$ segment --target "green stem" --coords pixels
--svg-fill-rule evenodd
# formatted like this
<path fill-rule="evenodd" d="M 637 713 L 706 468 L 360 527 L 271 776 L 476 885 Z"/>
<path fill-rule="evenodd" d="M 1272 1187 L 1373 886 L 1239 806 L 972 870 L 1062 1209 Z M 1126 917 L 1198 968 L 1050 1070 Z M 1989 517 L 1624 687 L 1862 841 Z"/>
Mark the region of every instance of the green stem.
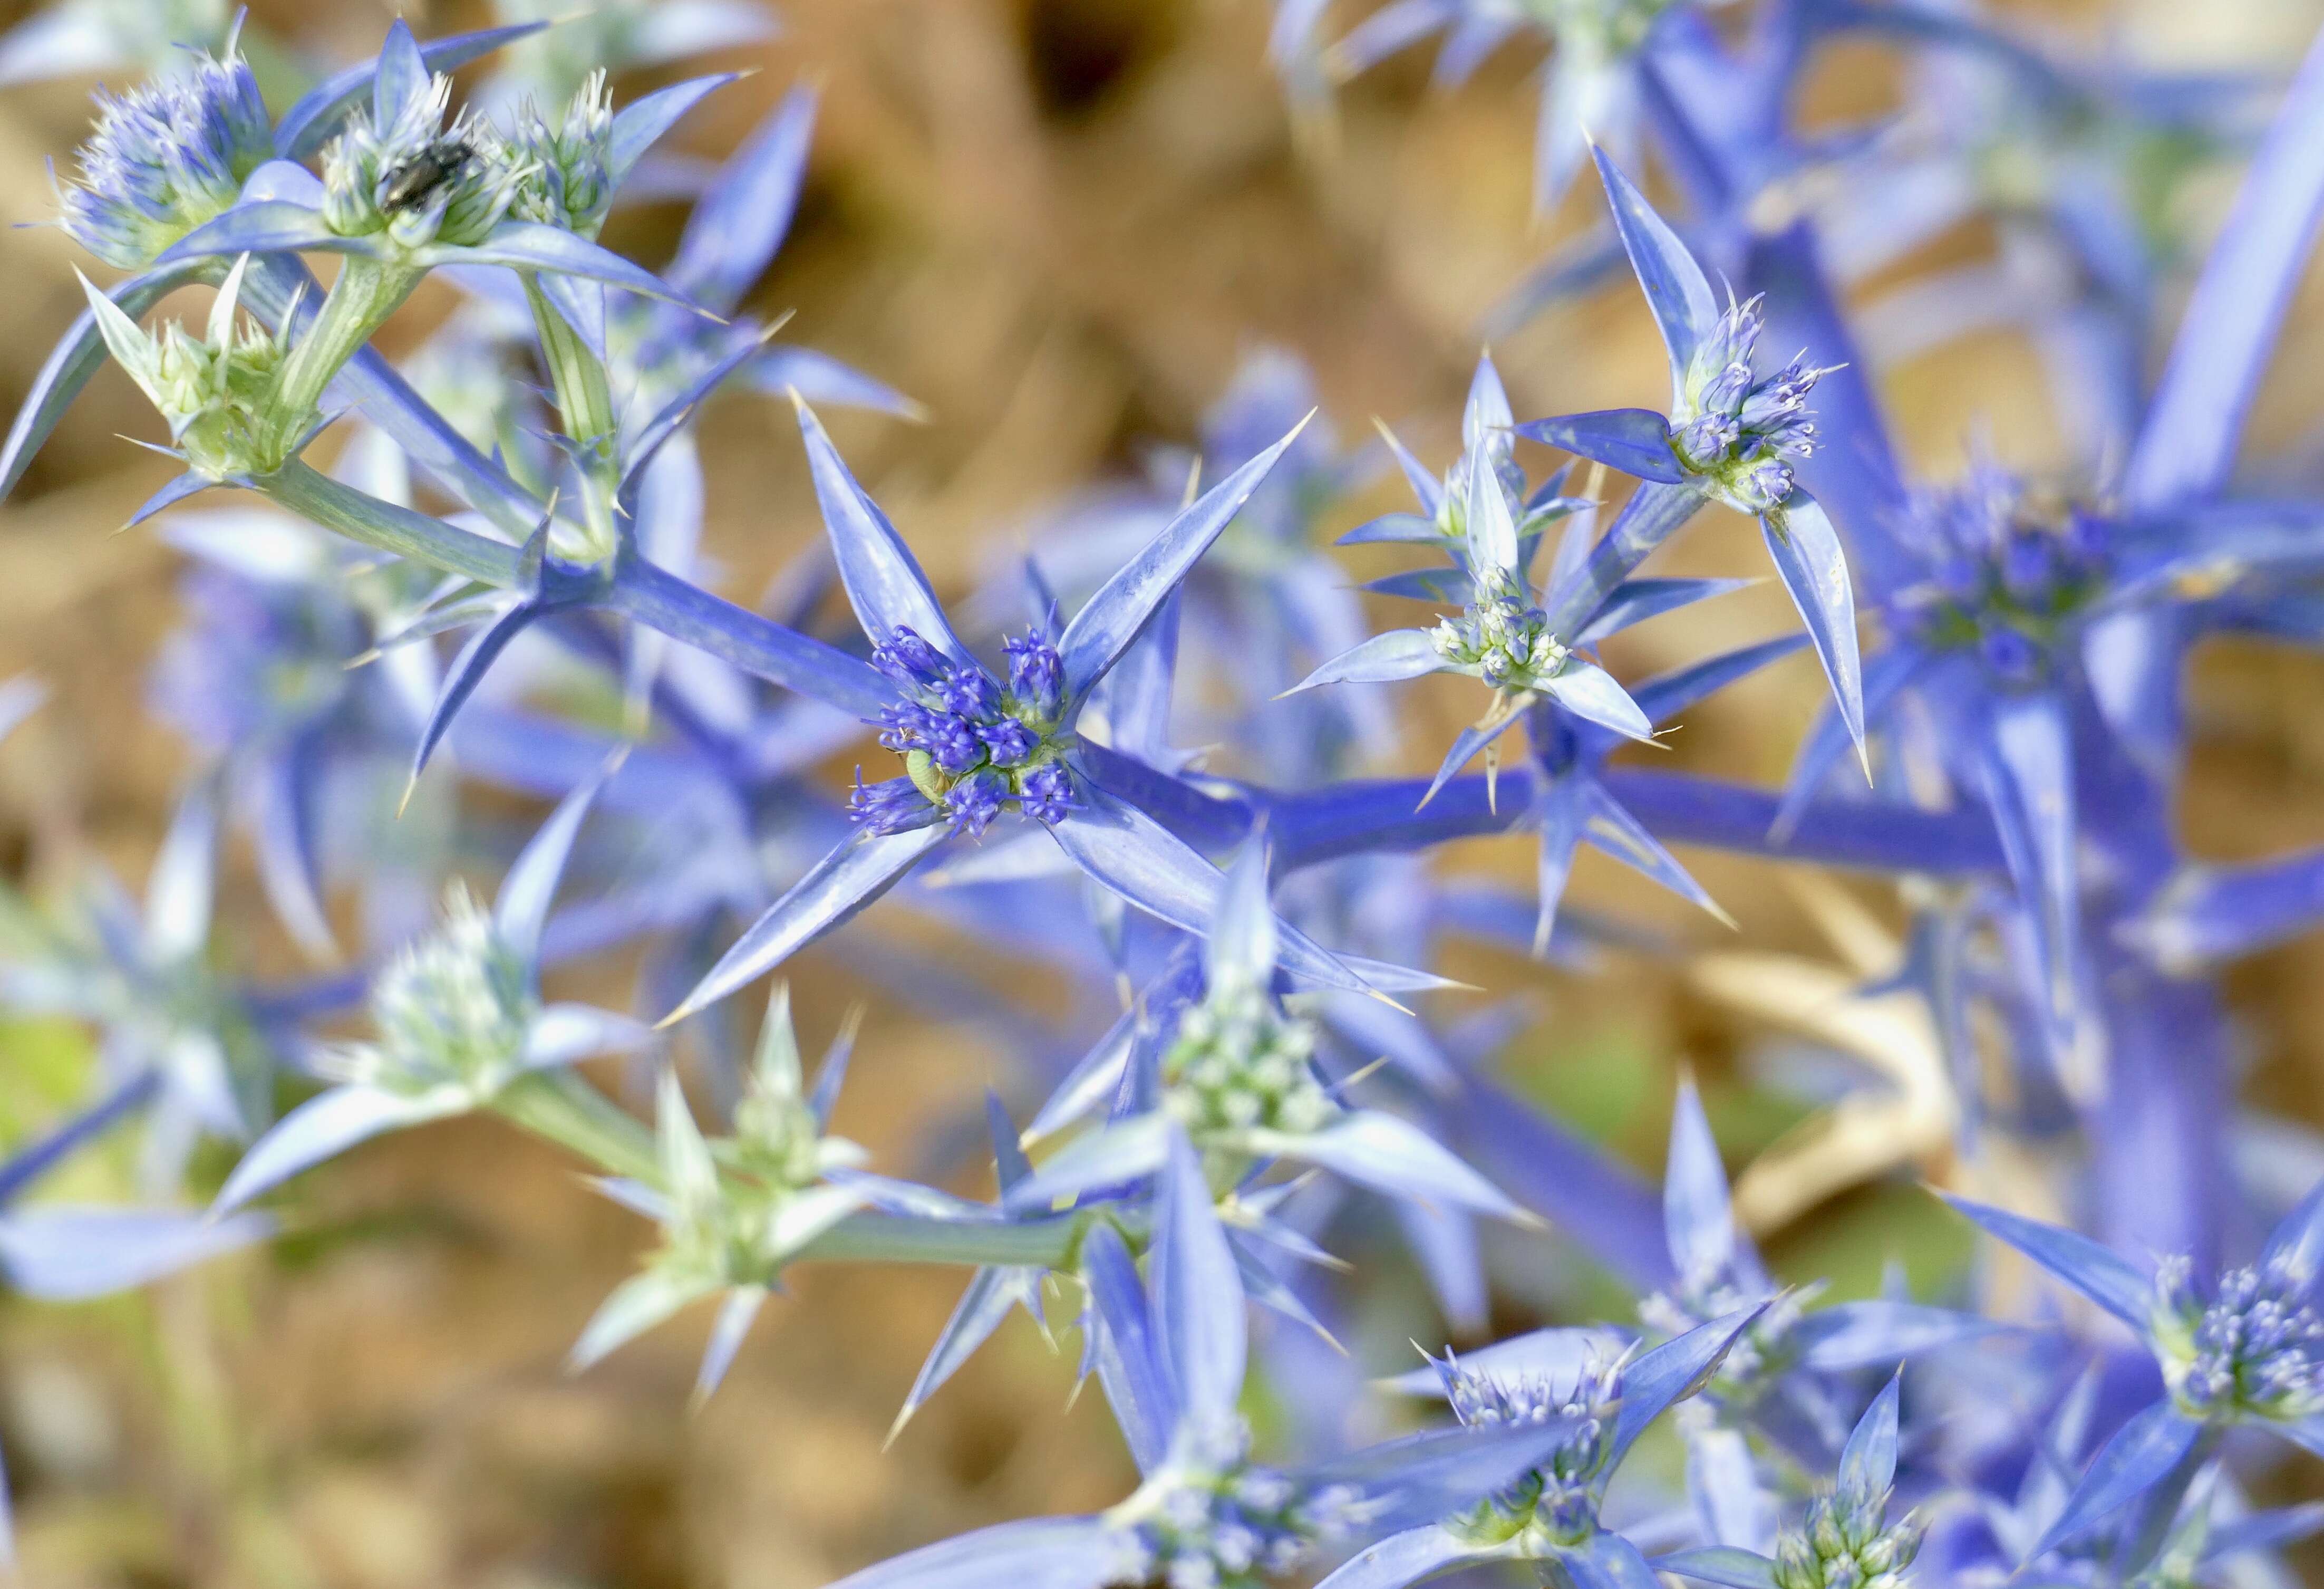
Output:
<path fill-rule="evenodd" d="M 360 255 L 349 255 L 315 319 L 284 361 L 268 406 L 267 447 L 272 458 L 283 458 L 310 424 L 329 383 L 412 291 L 426 272 Z"/>
<path fill-rule="evenodd" d="M 319 525 L 364 544 L 494 587 L 508 587 L 518 582 L 518 549 L 372 496 L 329 478 L 300 461 L 294 460 L 251 484 L 272 500 Z"/>
<path fill-rule="evenodd" d="M 617 423 L 604 364 L 540 290 L 536 273 L 524 272 L 522 279 L 566 431 L 580 447 L 586 461 L 583 513 L 592 544 L 582 550 L 584 560 L 595 561 L 610 554 L 617 542 L 612 503 L 618 484 Z"/>
<path fill-rule="evenodd" d="M 492 1104 L 494 1110 L 521 1126 L 561 1145 L 609 1173 L 658 1185 L 661 1172 L 654 1133 L 649 1126 L 623 1110 L 579 1076 L 562 1069 L 530 1073 L 502 1090 Z"/>

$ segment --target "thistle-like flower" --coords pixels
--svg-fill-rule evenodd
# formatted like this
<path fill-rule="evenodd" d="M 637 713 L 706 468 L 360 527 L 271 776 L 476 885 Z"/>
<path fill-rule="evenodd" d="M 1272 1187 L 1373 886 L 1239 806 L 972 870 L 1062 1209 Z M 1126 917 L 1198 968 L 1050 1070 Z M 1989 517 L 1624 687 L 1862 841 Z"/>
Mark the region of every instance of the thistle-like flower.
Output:
<path fill-rule="evenodd" d="M 229 41 L 220 57 L 196 52 L 190 70 L 156 79 L 119 96 L 99 91 L 97 129 L 78 152 L 78 180 L 60 188 L 60 223 L 68 234 L 104 262 L 125 270 L 142 270 L 187 233 L 231 208 L 250 174 L 274 155 L 272 122 L 249 69 Z"/>
<path fill-rule="evenodd" d="M 193 474 L 212 482 L 272 469 L 281 459 L 272 457 L 265 416 L 288 351 L 287 336 L 237 319 L 239 289 L 249 260 L 239 258 L 218 290 L 202 340 L 197 341 L 174 321 L 157 337 L 149 335 L 84 277 L 81 283 L 107 348 L 166 419 L 171 436 Z"/>
<path fill-rule="evenodd" d="M 1676 387 L 1670 420 L 1672 448 L 1688 474 L 1703 483 L 1716 498 L 1745 513 L 1760 514 L 1778 509 L 1794 492 L 1794 461 L 1813 452 L 1815 433 L 1804 405 L 1819 377 L 1826 372 L 1795 357 L 1772 375 L 1760 374 L 1756 361 L 1757 346 L 1765 324 L 1759 298 L 1737 302 L 1730 298 L 1716 324 L 1694 349 Z"/>
<path fill-rule="evenodd" d="M 1360 1492 L 1350 1485 L 1305 1483 L 1291 1474 L 1250 1461 L 1248 1431 L 1239 1419 L 1228 1419 L 1203 1431 L 1184 1434 L 1169 1464 L 1106 1516 L 1129 1532 L 1135 1549 L 1123 1549 L 1124 1569 L 1111 1582 L 1153 1582 L 1173 1589 L 1250 1589 L 1299 1568 L 1318 1548 L 1352 1532 L 1361 1519 Z"/>
<path fill-rule="evenodd" d="M 1799 1524 L 1778 1537 L 1772 1575 L 1777 1589 L 1902 1589 L 1925 1534 L 1925 1523 L 1911 1513 L 1891 1525 L 1886 1518 L 1894 1476 L 1897 1439 L 1897 1381 L 1892 1379 L 1859 1421 L 1842 1455 L 1839 1481 L 1832 1492 L 1814 1498 Z"/>
<path fill-rule="evenodd" d="M 560 120 L 553 125 L 544 112 L 530 102 L 521 107 L 508 143 L 530 171 L 512 207 L 518 218 L 550 225 L 589 237 L 595 237 L 611 204 L 615 181 L 607 163 L 613 117 L 604 69 L 595 70 L 571 97 Z"/>
<path fill-rule="evenodd" d="M 876 836 L 901 833 L 945 819 L 953 833 L 980 836 L 1006 808 L 1018 808 L 1038 820 L 1053 825 L 1077 804 L 1063 758 L 1074 741 L 1060 721 L 1064 704 L 1062 663 L 1049 639 L 1034 632 L 1005 641 L 1009 678 L 1006 687 L 977 662 L 949 660 L 908 626 L 900 626 L 873 648 L 873 665 L 898 685 L 903 697 L 876 718 L 881 745 L 903 754 L 907 777 L 857 788 L 850 799 L 849 818 Z"/>
<path fill-rule="evenodd" d="M 1611 1357 L 1588 1356 L 1567 1376 L 1537 1372 L 1499 1375 L 1460 1363 L 1451 1353 L 1434 1364 L 1449 1405 L 1464 1427 L 1566 1424 L 1566 1433 L 1547 1459 L 1508 1487 L 1452 1520 L 1447 1528 L 1477 1544 L 1499 1544 L 1536 1527 L 1554 1545 L 1580 1544 L 1596 1530 L 1599 1483 L 1610 1455 L 1613 1424 L 1619 1410 L 1628 1352 Z"/>
<path fill-rule="evenodd" d="M 1888 606 L 1903 640 L 1926 652 L 1971 652 L 2004 686 L 2025 686 L 2076 665 L 2077 625 L 2105 591 L 2109 573 L 2106 523 L 2080 507 L 2041 501 L 2017 478 L 1990 462 L 1978 462 L 1951 488 L 1916 493 L 1905 532 L 1927 560 L 1929 577 L 1899 592 Z"/>
<path fill-rule="evenodd" d="M 424 90 L 406 97 L 383 118 L 371 106 L 359 107 L 324 153 L 322 220 L 333 234 L 345 238 L 382 236 L 404 249 L 417 249 L 437 243 L 456 245 L 480 245 L 503 218 L 540 167 L 532 156 L 503 138 L 486 120 L 466 109 L 446 128 L 451 79 L 437 73 Z"/>
<path fill-rule="evenodd" d="M 2200 1419 L 2246 1417 L 2292 1423 L 2324 1412 L 2324 1319 L 2311 1294 L 2312 1275 L 2303 1277 L 2287 1254 L 2279 1253 L 2265 1261 L 2228 1270 L 2208 1297 L 2196 1289 L 2189 1260 L 2173 1255 L 2158 1265 L 2151 1326 L 2153 1343 L 2173 1400 L 2187 1416 Z"/>

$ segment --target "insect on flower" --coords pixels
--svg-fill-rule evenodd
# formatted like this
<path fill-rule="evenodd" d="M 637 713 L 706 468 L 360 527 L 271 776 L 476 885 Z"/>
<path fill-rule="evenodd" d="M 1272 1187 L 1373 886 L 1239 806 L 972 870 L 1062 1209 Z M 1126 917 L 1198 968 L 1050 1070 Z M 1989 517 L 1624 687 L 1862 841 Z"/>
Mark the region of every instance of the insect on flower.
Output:
<path fill-rule="evenodd" d="M 380 209 L 390 214 L 419 208 L 437 190 L 456 180 L 477 155 L 474 145 L 465 137 L 455 135 L 433 140 L 413 157 L 392 169 L 383 179 L 378 201 Z"/>

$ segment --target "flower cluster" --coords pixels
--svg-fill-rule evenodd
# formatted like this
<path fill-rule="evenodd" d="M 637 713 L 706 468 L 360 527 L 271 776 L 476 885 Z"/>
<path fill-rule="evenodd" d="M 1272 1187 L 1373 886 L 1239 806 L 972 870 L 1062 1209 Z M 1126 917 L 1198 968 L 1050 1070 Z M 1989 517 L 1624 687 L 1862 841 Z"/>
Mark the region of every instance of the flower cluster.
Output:
<path fill-rule="evenodd" d="M 1572 651 L 1549 628 L 1547 614 L 1509 580 L 1504 578 L 1469 605 L 1458 619 L 1443 618 L 1429 633 L 1438 655 L 1458 670 L 1471 674 L 1499 691 L 1536 692 L 1563 670 Z"/>
<path fill-rule="evenodd" d="M 1824 372 L 1797 356 L 1771 376 L 1758 374 L 1756 351 L 1766 325 L 1762 300 L 1756 298 L 1729 303 L 1714 327 L 1697 347 L 1678 384 L 1671 417 L 1673 448 L 1688 471 L 1711 483 L 1721 497 L 1744 513 L 1763 513 L 1784 503 L 1794 491 L 1796 462 L 1814 452 L 1817 430 L 1807 416 L 1806 400 Z"/>
<path fill-rule="evenodd" d="M 1005 688 L 974 661 L 952 661 L 909 627 L 899 627 L 874 649 L 873 664 L 904 690 L 905 698 L 882 709 L 877 723 L 881 744 L 904 755 L 908 776 L 867 786 L 859 781 L 849 806 L 850 818 L 874 834 L 893 834 L 941 818 L 955 832 L 978 836 L 1011 805 L 1043 823 L 1056 823 L 1074 804 L 1071 777 L 1060 757 L 1067 740 L 1059 732 L 1063 701 L 1061 665 L 1056 646 L 1037 633 L 1008 640 L 1009 680 Z"/>
<path fill-rule="evenodd" d="M 248 67 L 230 45 L 222 58 L 200 53 L 188 70 L 152 80 L 116 97 L 99 91 L 97 129 L 78 152 L 79 180 L 60 189 L 61 225 L 76 242 L 106 263 L 127 270 L 141 270 L 190 231 L 232 207 L 247 178 L 273 154 L 272 123 Z"/>
<path fill-rule="evenodd" d="M 1463 1427 L 1473 1429 L 1567 1424 L 1548 1458 L 1454 1520 L 1452 1526 L 1473 1540 L 1490 1542 L 1511 1538 L 1529 1529 L 1537 1529 L 1556 1544 L 1572 1545 L 1588 1538 L 1598 1528 L 1598 1500 L 1611 1450 L 1612 1426 L 1622 1400 L 1626 1357 L 1588 1358 L 1562 1381 L 1545 1372 L 1508 1376 L 1462 1365 L 1449 1355 L 1438 1367 L 1449 1405 Z"/>
<path fill-rule="evenodd" d="M 1248 1430 L 1231 1419 L 1188 1438 L 1185 1450 L 1150 1484 L 1116 1510 L 1118 1519 L 1133 1526 L 1136 1548 L 1113 1583 L 1150 1582 L 1174 1589 L 1252 1589 L 1299 1568 L 1318 1548 L 1348 1535 L 1359 1516 L 1358 1492 L 1348 1486 L 1309 1486 L 1278 1469 L 1250 1461 Z"/>
<path fill-rule="evenodd" d="M 288 361 L 288 318 L 275 333 L 237 314 L 246 259 L 236 263 L 215 299 L 205 334 L 198 341 L 174 321 L 155 336 L 147 334 L 83 278 L 84 291 L 106 345 L 165 419 L 177 446 L 194 474 L 215 481 L 268 469 L 280 376 Z"/>
<path fill-rule="evenodd" d="M 2183 1255 L 2172 1255 L 2158 1266 L 2151 1328 L 2171 1393 L 2188 1416 L 2198 1419 L 2246 1415 L 2278 1421 L 2296 1421 L 2324 1411 L 2324 1320 L 2307 1286 L 2283 1259 L 2237 1268 L 2222 1276 L 2209 1298 L 2199 1294 L 2193 1283 L 2191 1262 Z"/>
<path fill-rule="evenodd" d="M 542 171 L 539 161 L 502 136 L 485 118 L 466 109 L 446 127 L 451 80 L 438 74 L 426 88 L 401 102 L 383 123 L 370 108 L 359 110 L 324 153 L 322 217 L 332 232 L 346 238 L 383 235 L 397 246 L 412 250 L 434 243 L 472 245 L 484 240 Z"/>
<path fill-rule="evenodd" d="M 2037 678 L 2052 666 L 2062 639 L 2104 587 L 2107 577 L 2107 525 L 2102 519 L 2079 507 L 2046 505 L 2008 472 L 1981 461 L 1958 484 L 1916 495 L 1909 532 L 1932 566 L 1928 579 L 1902 591 L 1893 605 L 1897 620 L 1920 644 L 1932 651 L 1969 651 L 2003 680 L 2022 681 Z"/>
<path fill-rule="evenodd" d="M 1186 1007 L 1161 1061 L 1164 1108 L 1200 1142 L 1206 1134 L 1259 1129 L 1296 1133 L 1312 1132 L 1325 1124 L 1339 1110 L 1312 1065 L 1318 1038 L 1313 1023 L 1284 1013 L 1265 988 L 1240 980 L 1214 987 L 1207 997 Z"/>
<path fill-rule="evenodd" d="M 1785 1531 L 1777 1542 L 1773 1575 L 1776 1589 L 1904 1589 L 1926 1531 L 1926 1524 L 1913 1515 L 1891 1525 L 1885 1520 L 1886 1495 L 1867 1501 L 1854 1496 L 1825 1495 L 1812 1500 L 1800 1526 Z"/>
<path fill-rule="evenodd" d="M 490 914 L 459 882 L 446 889 L 438 930 L 398 954 L 375 982 L 369 1002 L 377 1039 L 334 1051 L 330 1068 L 346 1081 L 411 1094 L 447 1084 L 483 1093 L 493 1091 L 521 1065 L 528 1032 L 540 1009 L 521 956 L 502 941 Z"/>
<path fill-rule="evenodd" d="M 613 123 L 612 97 L 602 68 L 590 75 L 569 100 L 560 120 L 553 123 L 546 113 L 530 102 L 521 108 L 508 141 L 516 168 L 529 172 L 511 205 L 511 213 L 524 220 L 547 224 L 589 237 L 595 236 L 613 201 L 613 181 L 608 169 L 608 150 Z"/>

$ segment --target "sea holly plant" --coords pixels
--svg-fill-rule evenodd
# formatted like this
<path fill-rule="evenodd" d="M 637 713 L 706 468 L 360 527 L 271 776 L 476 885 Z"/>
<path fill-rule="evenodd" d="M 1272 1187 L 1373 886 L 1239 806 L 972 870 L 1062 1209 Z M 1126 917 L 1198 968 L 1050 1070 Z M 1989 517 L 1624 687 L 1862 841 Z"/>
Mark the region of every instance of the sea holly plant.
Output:
<path fill-rule="evenodd" d="M 907 1553 L 842 1581 L 835 1589 L 995 1589 L 1032 1582 L 1064 1589 L 1144 1582 L 1243 1589 L 1287 1579 L 1325 1551 L 1464 1504 L 1508 1482 L 1567 1434 L 1563 1418 L 1512 1428 L 1427 1432 L 1303 1467 L 1282 1469 L 1254 1461 L 1237 1402 L 1246 1371 L 1244 1287 L 1191 1144 L 1175 1132 L 1168 1139 L 1157 1226 L 1142 1279 L 1135 1258 L 1112 1224 L 1093 1224 L 1084 1241 L 1078 1270 L 1086 1302 L 1082 1319 L 1086 1363 L 1104 1386 L 1143 1477 L 1139 1488 L 1118 1505 L 1096 1515 L 1005 1523 Z"/>
<path fill-rule="evenodd" d="M 903 775 L 857 786 L 848 807 L 857 832 L 760 917 L 669 1019 L 678 1020 L 753 980 L 874 901 L 938 845 L 957 836 L 978 836 L 1007 813 L 1042 826 L 1075 865 L 1110 893 L 1184 931 L 1206 931 L 1222 883 L 1219 870 L 1132 801 L 1107 787 L 1124 760 L 1078 736 L 1079 718 L 1092 694 L 1290 443 L 1286 437 L 1180 513 L 1054 634 L 1038 628 L 1007 642 L 1005 680 L 972 655 L 956 634 L 905 541 L 850 473 L 812 411 L 801 402 L 798 418 L 841 580 L 893 697 L 874 720 L 883 744 L 903 757 Z M 1295 975 L 1328 985 L 1362 989 L 1370 984 L 1295 928 L 1282 928 L 1283 961 Z"/>
<path fill-rule="evenodd" d="M 2032 1551 L 2033 1559 L 2073 1542 L 2133 1508 L 2118 1565 L 2134 1573 L 2158 1551 L 2189 1488 L 2230 1428 L 2263 1430 L 2308 1451 L 2324 1455 L 2324 1307 L 2318 1282 L 2324 1270 L 2324 1185 L 2318 1186 L 2274 1227 L 2255 1262 L 2200 1278 L 2185 1255 L 2168 1255 L 2147 1269 L 2080 1233 L 1962 1198 L 1948 1199 L 1963 1214 L 2133 1330 L 2153 1353 L 2165 1385 L 2165 1396 L 2128 1418 L 2094 1457 L 2065 1505 Z"/>
<path fill-rule="evenodd" d="M 1756 1307 L 1706 1324 L 1637 1357 L 1581 1331 L 1550 1359 L 1513 1355 L 1505 1348 L 1431 1361 L 1425 1386 L 1419 1374 L 1391 1381 L 1398 1389 L 1432 1391 L 1446 1400 L 1464 1428 L 1489 1437 L 1528 1427 L 1558 1430 L 1541 1461 L 1471 1507 L 1394 1535 L 1364 1551 L 1323 1581 L 1333 1589 L 1398 1589 L 1471 1562 L 1521 1561 L 1534 1565 L 1541 1583 L 1628 1586 L 1651 1583 L 1653 1575 L 1637 1547 L 1600 1518 L 1609 1483 L 1645 1429 L 1674 1404 L 1698 1392 L 1757 1314 Z"/>
<path fill-rule="evenodd" d="M 1842 723 L 1861 749 L 1864 709 L 1852 584 L 1838 532 L 1823 508 L 1797 484 L 1796 463 L 1814 450 L 1815 432 L 1805 401 L 1824 374 L 1801 355 L 1770 374 L 1757 358 L 1765 321 L 1759 299 L 1720 303 L 1693 255 L 1603 151 L 1595 155 L 1617 227 L 1668 352 L 1674 393 L 1668 418 L 1643 410 L 1614 410 L 1539 420 L 1517 427 L 1517 432 L 1636 476 L 1642 484 L 1546 616 L 1553 628 L 1574 621 L 1606 598 L 1639 563 L 1710 501 L 1759 519 L 1772 561 L 1799 611 L 1826 672 Z"/>
<path fill-rule="evenodd" d="M 609 1297 L 572 1349 L 573 1366 L 586 1366 L 699 1299 L 724 1298 L 696 1384 L 697 1400 L 715 1391 L 786 1261 L 844 1216 L 881 1198 L 883 1185 L 878 1178 L 841 1178 L 864 1162 L 864 1150 L 827 1130 L 853 1045 L 853 1021 L 832 1047 L 811 1093 L 806 1085 L 789 1008 L 788 984 L 777 984 L 761 1033 L 757 1053 L 734 1113 L 733 1135 L 713 1149 L 696 1122 L 674 1070 L 663 1070 L 657 1092 L 658 1178 L 650 1186 L 626 1179 L 606 1183 L 609 1194 L 658 1221 L 664 1243 L 642 1271 Z"/>
<path fill-rule="evenodd" d="M 1269 904 L 1266 845 L 1258 838 L 1246 844 L 1229 871 L 1204 948 L 1199 992 L 1185 986 L 1174 965 L 1141 1021 L 1134 1013 L 1065 1080 L 1035 1121 L 1038 1132 L 1052 1137 L 1110 1092 L 1117 1104 L 1104 1127 L 1068 1143 L 1007 1190 L 1010 1206 L 1037 1207 L 1137 1181 L 1161 1169 L 1169 1144 L 1182 1135 L 1197 1149 L 1214 1190 L 1230 1194 L 1277 1162 L 1321 1169 L 1390 1198 L 1521 1222 L 1530 1217 L 1509 1198 L 1411 1122 L 1381 1109 L 1350 1106 L 1316 1065 L 1315 1022 L 1288 1011 L 1276 991 L 1286 928 Z"/>
<path fill-rule="evenodd" d="M 542 1002 L 539 985 L 540 937 L 553 895 L 603 777 L 569 794 L 518 858 L 489 913 L 457 882 L 449 886 L 437 930 L 400 953 L 372 988 L 370 1010 L 377 1033 L 374 1040 L 324 1049 L 312 1067 L 337 1083 L 290 1112 L 248 1150 L 217 1196 L 220 1211 L 239 1206 L 286 1179 L 375 1135 L 486 1108 L 497 1108 L 522 1119 L 576 1117 L 583 1130 L 591 1126 L 590 1091 L 553 1073 L 589 1055 L 634 1048 L 646 1039 L 645 1028 L 626 1017 L 585 1005 Z"/>

